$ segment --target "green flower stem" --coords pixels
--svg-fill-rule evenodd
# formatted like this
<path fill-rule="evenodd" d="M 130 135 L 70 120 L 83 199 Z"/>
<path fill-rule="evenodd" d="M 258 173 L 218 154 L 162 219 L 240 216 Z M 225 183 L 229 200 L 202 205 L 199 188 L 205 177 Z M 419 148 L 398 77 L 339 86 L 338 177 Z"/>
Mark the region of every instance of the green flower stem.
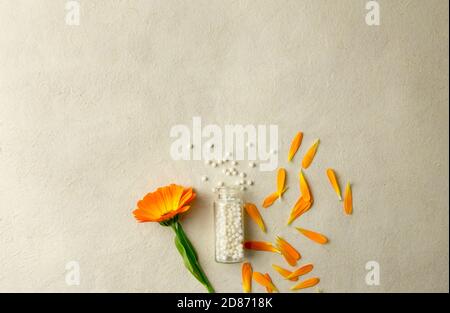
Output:
<path fill-rule="evenodd" d="M 203 284 L 209 293 L 215 293 L 214 289 L 202 269 L 199 263 L 197 254 L 192 244 L 185 233 L 181 225 L 178 220 L 178 218 L 174 218 L 170 223 L 166 223 L 165 227 L 166 226 L 171 226 L 175 233 L 175 244 L 184 261 L 186 267 L 199 282 Z"/>

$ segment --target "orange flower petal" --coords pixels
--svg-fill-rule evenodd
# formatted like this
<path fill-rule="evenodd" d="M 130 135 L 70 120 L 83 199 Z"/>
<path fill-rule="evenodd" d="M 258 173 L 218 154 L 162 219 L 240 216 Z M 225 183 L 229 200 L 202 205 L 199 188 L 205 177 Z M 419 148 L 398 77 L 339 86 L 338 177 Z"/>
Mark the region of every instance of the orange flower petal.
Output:
<path fill-rule="evenodd" d="M 337 195 L 340 201 L 341 199 L 342 201 L 341 193 L 338 181 L 335 173 L 333 169 L 329 168 L 326 172 L 330 182 Z"/>
<path fill-rule="evenodd" d="M 282 245 L 279 244 L 278 247 L 280 251 L 284 258 L 290 266 L 296 266 L 297 264 L 298 259 L 290 253 L 288 249 Z"/>
<path fill-rule="evenodd" d="M 192 187 L 184 190 L 180 200 L 179 206 L 184 206 L 184 204 L 189 203 L 194 199 L 195 199 L 196 195 L 193 191 Z"/>
<path fill-rule="evenodd" d="M 264 199 L 262 207 L 266 208 L 272 205 L 278 198 L 282 197 L 282 196 L 287 189 L 285 185 L 286 175 L 286 171 L 284 168 L 280 168 L 277 173 L 277 190 L 276 192 L 271 194 Z"/>
<path fill-rule="evenodd" d="M 133 214 L 137 221 L 142 223 L 145 222 L 157 221 L 160 217 L 160 215 L 150 210 L 143 210 L 138 208 L 133 211 Z"/>
<path fill-rule="evenodd" d="M 297 264 L 297 260 L 294 259 L 296 258 L 294 258 L 289 254 L 285 251 L 281 251 L 282 256 L 283 256 L 287 263 L 291 266 L 296 266 Z"/>
<path fill-rule="evenodd" d="M 302 167 L 305 169 L 307 169 L 311 164 L 313 160 L 315 155 L 320 141 L 318 140 L 315 141 L 315 142 L 309 149 L 306 153 L 302 161 Z"/>
<path fill-rule="evenodd" d="M 273 289 L 271 286 L 267 286 L 269 287 L 266 287 L 266 291 L 269 293 L 273 293 L 274 290 Z M 273 286 L 273 283 L 269 274 L 267 273 L 264 274 L 264 275 L 269 281 Z"/>
<path fill-rule="evenodd" d="M 276 192 L 275 192 L 264 199 L 264 201 L 262 205 L 264 208 L 268 208 L 270 206 L 279 198 L 279 194 Z"/>
<path fill-rule="evenodd" d="M 246 293 L 250 293 L 252 288 L 252 267 L 250 263 L 246 262 L 247 263 L 243 263 L 242 268 L 242 281 L 243 291 Z"/>
<path fill-rule="evenodd" d="M 303 281 L 297 285 L 291 288 L 291 290 L 296 290 L 308 288 L 312 287 L 316 285 L 320 282 L 320 279 L 316 277 L 308 279 L 304 281 Z"/>
<path fill-rule="evenodd" d="M 295 219 L 299 217 L 310 209 L 312 205 L 312 202 L 305 201 L 303 197 L 300 197 L 298 201 L 296 203 L 291 211 L 291 213 L 287 224 L 290 225 Z"/>
<path fill-rule="evenodd" d="M 273 264 L 272 265 L 272 266 L 279 274 L 285 278 L 287 278 L 292 272 L 277 265 Z M 289 279 L 289 280 L 293 281 L 297 281 L 298 279 L 298 277 L 294 277 Z"/>
<path fill-rule="evenodd" d="M 312 271 L 314 267 L 313 264 L 307 264 L 303 266 L 294 271 L 287 277 L 288 279 L 297 278 L 300 276 L 304 275 Z"/>
<path fill-rule="evenodd" d="M 264 274 L 257 272 L 253 272 L 253 279 L 258 283 L 263 286 L 263 287 L 268 288 L 268 287 L 272 289 L 272 291 L 278 291 L 278 290 L 272 282 L 270 278 L 266 278 L 268 277 Z"/>
<path fill-rule="evenodd" d="M 271 252 L 280 253 L 280 252 L 273 244 L 269 242 L 259 241 L 245 241 L 244 244 L 244 248 L 246 249 L 260 251 L 264 251 Z"/>
<path fill-rule="evenodd" d="M 246 203 L 244 206 L 245 209 L 247 213 L 250 217 L 259 227 L 263 232 L 266 232 L 266 230 L 264 222 L 260 214 L 260 213 L 255 204 L 251 203 Z"/>
<path fill-rule="evenodd" d="M 312 200 L 312 195 L 308 184 L 306 180 L 302 171 L 300 171 L 299 178 L 300 189 L 302 197 L 308 202 L 311 202 Z"/>
<path fill-rule="evenodd" d="M 308 238 L 317 243 L 321 244 L 325 244 L 328 242 L 328 238 L 321 234 L 308 230 L 301 228 L 296 228 L 298 231 Z"/>
<path fill-rule="evenodd" d="M 292 141 L 289 152 L 288 157 L 288 161 L 291 161 L 294 156 L 299 148 L 301 144 L 303 136 L 303 134 L 302 132 L 298 132 Z"/>
<path fill-rule="evenodd" d="M 352 194 L 351 186 L 350 183 L 347 183 L 345 191 L 344 200 L 344 210 L 346 214 L 351 215 L 353 211 Z"/>
<path fill-rule="evenodd" d="M 279 197 L 281 197 L 285 190 L 286 171 L 284 168 L 280 168 L 278 171 L 277 178 L 277 192 Z"/>
<path fill-rule="evenodd" d="M 281 237 L 277 236 L 276 241 L 277 241 L 277 245 L 280 251 L 283 253 L 283 251 L 284 251 L 297 261 L 298 260 L 302 257 L 301 256 L 300 254 L 294 247 Z"/>

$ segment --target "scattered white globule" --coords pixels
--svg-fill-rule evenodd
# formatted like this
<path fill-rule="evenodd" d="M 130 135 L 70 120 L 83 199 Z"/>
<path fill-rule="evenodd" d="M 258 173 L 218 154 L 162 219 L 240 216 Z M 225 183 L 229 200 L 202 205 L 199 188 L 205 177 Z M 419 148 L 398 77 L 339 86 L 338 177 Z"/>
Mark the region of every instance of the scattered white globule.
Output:
<path fill-rule="evenodd" d="M 220 169 L 222 173 L 226 176 L 239 176 L 241 179 L 235 182 L 234 183 L 238 186 L 241 191 L 246 191 L 248 187 L 254 185 L 254 181 L 246 179 L 248 175 L 244 171 L 239 171 L 237 167 L 238 167 L 239 163 L 235 160 L 231 161 L 227 158 L 232 156 L 232 153 L 227 153 L 225 158 L 216 160 L 214 159 L 208 159 L 204 161 L 205 165 L 211 166 L 212 168 L 216 168 Z M 225 179 L 224 181 L 218 181 L 216 187 L 222 187 L 228 185 L 230 182 Z M 202 176 L 201 179 L 206 184 L 210 179 L 206 176 Z M 252 168 L 256 167 L 256 163 L 252 161 L 247 164 Z M 217 188 L 213 188 L 212 191 L 217 193 Z M 229 160 L 231 164 L 227 166 L 225 164 L 229 162 Z M 230 183 L 233 184 L 233 182 Z"/>

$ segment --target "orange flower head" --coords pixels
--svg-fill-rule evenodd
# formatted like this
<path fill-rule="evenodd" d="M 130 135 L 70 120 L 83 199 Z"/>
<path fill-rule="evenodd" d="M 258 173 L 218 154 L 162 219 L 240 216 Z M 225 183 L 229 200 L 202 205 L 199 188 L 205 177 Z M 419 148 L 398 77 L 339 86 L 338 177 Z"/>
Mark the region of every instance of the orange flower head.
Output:
<path fill-rule="evenodd" d="M 173 218 L 177 215 L 190 209 L 190 203 L 196 196 L 196 195 L 192 188 L 185 188 L 179 185 L 171 184 L 171 185 L 159 188 L 155 191 L 147 194 L 144 198 L 137 203 L 137 209 L 133 211 L 135 218 L 140 222 L 164 222 Z"/>

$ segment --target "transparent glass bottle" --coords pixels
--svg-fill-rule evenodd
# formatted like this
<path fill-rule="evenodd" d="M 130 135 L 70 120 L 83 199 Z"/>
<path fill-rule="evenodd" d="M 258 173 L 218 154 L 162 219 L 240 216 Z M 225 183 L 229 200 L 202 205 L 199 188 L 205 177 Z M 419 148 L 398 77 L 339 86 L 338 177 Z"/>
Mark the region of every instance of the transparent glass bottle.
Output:
<path fill-rule="evenodd" d="M 218 196 L 214 203 L 215 235 L 215 258 L 218 263 L 238 263 L 244 261 L 244 251 L 243 247 L 244 233 L 244 226 L 243 203 L 238 187 L 222 187 L 218 189 Z"/>

